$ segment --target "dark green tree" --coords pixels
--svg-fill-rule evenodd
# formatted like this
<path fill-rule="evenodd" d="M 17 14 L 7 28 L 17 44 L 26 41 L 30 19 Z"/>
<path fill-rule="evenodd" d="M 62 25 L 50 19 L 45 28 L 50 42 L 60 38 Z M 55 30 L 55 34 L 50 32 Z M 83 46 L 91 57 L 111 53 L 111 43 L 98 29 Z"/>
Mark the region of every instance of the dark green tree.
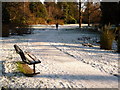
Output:
<path fill-rule="evenodd" d="M 111 23 L 109 24 L 114 24 L 118 26 L 119 22 L 120 24 L 119 10 L 120 4 L 117 2 L 101 2 L 101 6 L 102 16 L 102 20 L 101 21 L 102 25 L 108 24 Z"/>
<path fill-rule="evenodd" d="M 54 2 L 44 2 L 46 8 L 48 13 L 48 17 L 52 17 L 52 19 L 55 13 L 56 3 Z"/>
<path fill-rule="evenodd" d="M 64 19 L 65 23 L 75 23 L 79 22 L 79 12 L 78 3 L 74 2 L 58 2 L 57 4 L 60 9 L 62 12 L 62 18 Z"/>
<path fill-rule="evenodd" d="M 72 24 L 79 22 L 79 12 L 78 3 L 74 2 L 68 2 L 67 4 L 69 5 L 68 10 L 68 19 L 69 17 L 68 22 L 70 23 L 74 23 Z M 70 19 L 70 20 L 69 21 L 69 19 Z"/>
<path fill-rule="evenodd" d="M 47 16 L 47 11 L 44 5 L 40 2 L 30 2 L 30 5 L 29 5 L 31 13 L 33 13 L 35 16 L 36 17 L 46 18 Z"/>
<path fill-rule="evenodd" d="M 17 30 L 17 28 L 26 28 L 29 23 L 30 25 L 30 21 L 34 22 L 33 21 L 33 16 L 30 12 L 29 7 L 29 2 L 8 2 L 4 3 L 3 1 L 3 11 L 2 16 L 3 16 L 2 20 L 3 18 L 2 22 L 5 23 L 9 23 L 7 25 L 11 26 L 9 28 L 11 29 L 11 33 L 15 33 L 20 34 L 27 33 L 27 30 Z"/>
<path fill-rule="evenodd" d="M 0 37 L 8 37 L 9 35 L 9 28 L 10 18 L 10 14 L 7 9 L 8 3 L 4 2 L 3 4 L 2 2 L 2 33 L 1 31 Z"/>
<path fill-rule="evenodd" d="M 2 3 L 2 24 L 6 24 L 10 23 L 10 14 L 7 9 L 7 4 L 9 3 Z"/>

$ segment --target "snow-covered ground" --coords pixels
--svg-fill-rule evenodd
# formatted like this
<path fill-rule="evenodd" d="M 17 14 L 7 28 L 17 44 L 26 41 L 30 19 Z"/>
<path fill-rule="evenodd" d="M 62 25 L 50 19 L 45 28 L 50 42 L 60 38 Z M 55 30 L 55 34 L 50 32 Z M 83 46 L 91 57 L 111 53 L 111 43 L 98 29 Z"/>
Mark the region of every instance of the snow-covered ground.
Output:
<path fill-rule="evenodd" d="M 19 88 L 118 88 L 118 76 L 114 76 L 119 74 L 118 73 L 118 53 L 115 53 L 112 49 L 111 51 L 101 50 L 98 43 L 95 42 L 100 40 L 99 39 L 99 35 L 95 32 L 89 32 L 83 29 L 82 30 L 74 29 L 72 28 L 76 28 L 79 26 L 77 25 L 64 25 L 59 27 L 59 30 L 56 30 L 54 25 L 46 27 L 44 24 L 41 28 L 39 26 L 39 28 L 35 26 L 35 30 L 33 34 L 29 35 L 17 36 L 13 36 L 5 38 L 0 39 L 0 45 L 1 43 L 0 49 L 0 53 L 1 57 L 0 62 L 0 87 Z M 20 57 L 16 53 L 13 47 L 14 43 L 20 46 L 24 51 L 29 51 L 39 58 L 42 62 L 41 64 L 36 64 L 36 69 L 41 73 L 33 77 L 27 77 L 20 73 L 19 72 L 16 68 L 17 67 L 15 62 L 17 61 L 21 61 Z M 90 44 L 93 46 L 91 47 L 85 46 L 82 44 Z M 116 48 L 115 44 L 114 46 L 114 50 Z"/>

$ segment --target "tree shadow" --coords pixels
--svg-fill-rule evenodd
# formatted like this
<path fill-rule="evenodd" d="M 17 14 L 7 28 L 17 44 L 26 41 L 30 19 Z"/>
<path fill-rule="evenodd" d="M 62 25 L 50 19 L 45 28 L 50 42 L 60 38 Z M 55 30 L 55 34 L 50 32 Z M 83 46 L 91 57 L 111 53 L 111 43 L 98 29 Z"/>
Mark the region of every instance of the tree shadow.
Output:
<path fill-rule="evenodd" d="M 4 72 L 5 74 L 5 69 L 3 63 L 6 61 L 0 61 L 0 76 L 3 76 Z"/>
<path fill-rule="evenodd" d="M 71 75 L 67 74 L 63 75 L 59 74 L 50 74 L 48 75 L 37 75 L 33 77 L 37 77 L 48 78 L 59 79 L 72 80 L 88 80 L 101 81 L 116 81 L 117 80 L 118 82 L 118 79 L 120 76 L 118 77 L 112 76 L 111 74 L 111 76 L 97 75 Z"/>
<path fill-rule="evenodd" d="M 108 75 L 110 76 L 105 75 L 107 76 L 103 75 L 78 75 L 64 74 L 65 75 L 59 74 L 49 74 L 43 75 L 45 74 L 40 75 L 40 74 L 30 76 L 26 76 L 23 74 L 19 72 L 11 72 L 13 73 L 8 73 L 4 74 L 5 76 L 14 77 L 21 78 L 19 77 L 24 77 L 39 78 L 43 78 L 54 79 L 69 80 L 73 80 L 71 81 L 78 80 L 82 80 L 89 81 L 90 80 L 98 82 L 100 81 L 103 82 L 101 81 L 105 82 L 103 81 L 112 82 L 118 82 L 118 80 L 120 77 L 119 75 L 117 76 Z"/>

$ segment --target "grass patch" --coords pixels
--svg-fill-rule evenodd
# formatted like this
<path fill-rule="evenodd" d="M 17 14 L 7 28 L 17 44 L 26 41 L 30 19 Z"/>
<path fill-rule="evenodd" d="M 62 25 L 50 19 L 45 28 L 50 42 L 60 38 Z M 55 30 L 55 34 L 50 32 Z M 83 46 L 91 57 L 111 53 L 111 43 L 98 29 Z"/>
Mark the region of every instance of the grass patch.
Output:
<path fill-rule="evenodd" d="M 32 69 L 26 64 L 22 62 L 17 62 L 17 66 L 18 70 L 26 76 L 32 77 L 33 75 L 33 69 Z"/>

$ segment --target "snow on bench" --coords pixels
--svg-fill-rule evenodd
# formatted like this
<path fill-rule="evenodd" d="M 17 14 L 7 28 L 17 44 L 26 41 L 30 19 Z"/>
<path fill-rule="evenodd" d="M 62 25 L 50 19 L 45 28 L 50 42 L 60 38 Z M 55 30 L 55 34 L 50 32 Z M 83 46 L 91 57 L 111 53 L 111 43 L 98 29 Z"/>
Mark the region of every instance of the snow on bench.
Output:
<path fill-rule="evenodd" d="M 41 63 L 42 62 L 38 59 L 32 54 L 28 52 L 24 52 L 17 46 L 19 45 L 14 45 L 14 47 L 16 51 L 16 54 L 17 52 L 20 56 L 23 62 L 30 65 L 33 65 L 33 69 L 34 73 L 33 74 L 39 74 L 39 72 L 37 73 L 35 71 L 35 64 Z"/>

